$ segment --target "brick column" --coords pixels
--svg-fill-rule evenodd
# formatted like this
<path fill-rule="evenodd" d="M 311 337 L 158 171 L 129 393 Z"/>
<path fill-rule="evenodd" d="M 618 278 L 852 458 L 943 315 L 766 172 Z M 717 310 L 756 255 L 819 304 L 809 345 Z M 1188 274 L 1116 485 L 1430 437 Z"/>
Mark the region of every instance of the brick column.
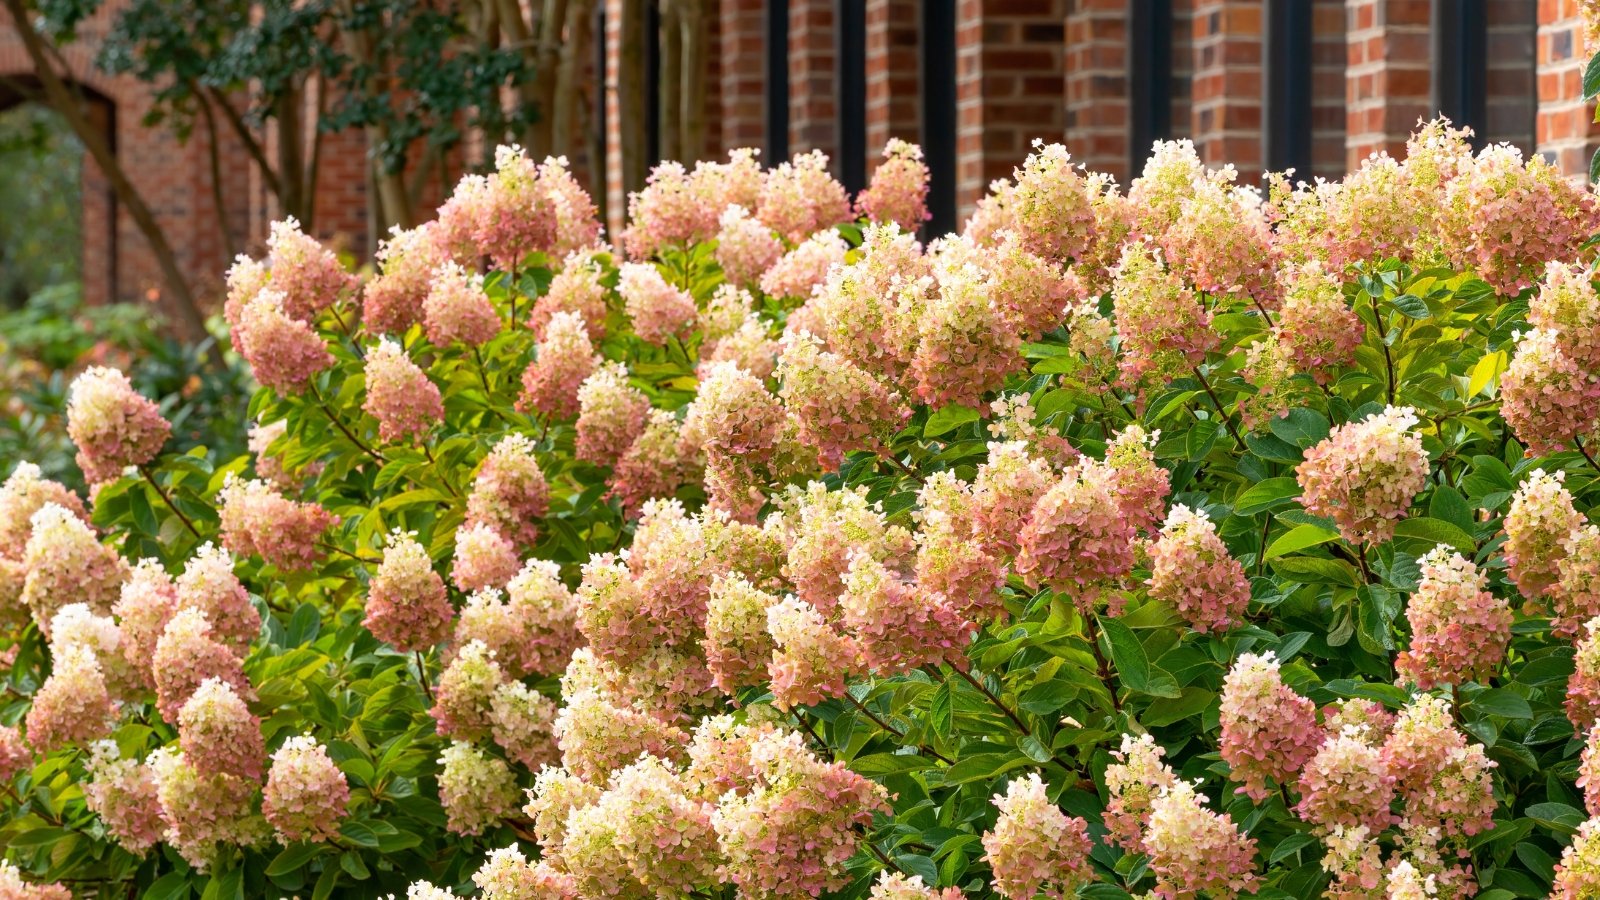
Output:
<path fill-rule="evenodd" d="M 1195 67 L 1192 80 L 1191 135 L 1201 158 L 1210 165 L 1234 164 L 1245 182 L 1255 182 L 1263 165 L 1261 130 L 1263 118 L 1263 5 L 1257 0 L 1196 0 L 1192 27 Z"/>
<path fill-rule="evenodd" d="M 966 217 L 994 178 L 1008 176 L 1027 154 L 1033 139 L 1060 140 L 1063 135 L 1063 68 L 1064 0 L 960 0 L 957 9 L 957 218 Z"/>
<path fill-rule="evenodd" d="M 1584 27 L 1579 0 L 1540 0 L 1537 45 L 1537 85 L 1538 105 L 1536 127 L 1537 150 L 1564 172 L 1575 179 L 1586 178 L 1591 157 L 1600 145 L 1600 126 L 1593 124 L 1594 104 L 1582 101 L 1582 76 L 1590 52 L 1600 49 L 1584 47 Z"/>
<path fill-rule="evenodd" d="M 1535 66 L 1537 17 L 1537 0 L 1486 0 L 1486 49 L 1487 85 L 1485 141 L 1489 143 L 1509 142 L 1530 153 L 1534 145 L 1536 110 Z"/>
<path fill-rule="evenodd" d="M 1346 93 L 1347 112 L 1345 149 L 1347 168 L 1353 168 L 1371 153 L 1382 150 L 1397 156 L 1403 155 L 1405 142 L 1419 120 L 1431 118 L 1431 45 L 1429 0 L 1347 0 L 1348 15 Z"/>
<path fill-rule="evenodd" d="M 1112 174 L 1125 186 L 1129 178 L 1129 56 L 1130 0 L 1069 0 L 1065 29 L 1065 144 L 1075 159 L 1092 169 Z"/>
<path fill-rule="evenodd" d="M 836 85 L 837 81 L 834 15 L 835 0 L 790 0 L 789 45 L 789 86 L 790 96 L 789 147 L 791 154 L 820 149 L 832 158 L 838 155 L 838 135 Z M 776 165 L 781 160 L 770 160 L 769 164 Z"/>
<path fill-rule="evenodd" d="M 1346 173 L 1345 143 L 1346 129 L 1346 83 L 1347 49 L 1345 0 L 1313 0 L 1312 17 L 1312 137 L 1311 172 L 1296 173 L 1297 178 L 1308 179 L 1314 176 L 1336 180 Z"/>
<path fill-rule="evenodd" d="M 765 79 L 765 0 L 721 0 L 719 13 L 721 75 L 718 89 L 721 96 L 721 142 L 724 147 L 760 147 L 764 141 Z M 714 151 L 714 157 L 722 154 Z"/>
<path fill-rule="evenodd" d="M 867 170 L 869 174 L 881 160 L 881 149 L 893 137 L 916 143 L 920 136 L 920 58 L 919 47 L 921 10 L 919 0 L 866 0 L 866 73 L 867 95 L 866 116 Z"/>

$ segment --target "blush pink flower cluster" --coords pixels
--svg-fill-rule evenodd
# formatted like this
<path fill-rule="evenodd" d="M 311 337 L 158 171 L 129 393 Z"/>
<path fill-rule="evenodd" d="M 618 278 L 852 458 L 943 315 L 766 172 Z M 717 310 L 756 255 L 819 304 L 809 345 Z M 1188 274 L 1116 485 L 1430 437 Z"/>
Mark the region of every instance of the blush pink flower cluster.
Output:
<path fill-rule="evenodd" d="M 549 487 L 536 455 L 534 443 L 524 435 L 512 433 L 498 441 L 484 459 L 475 478 L 467 501 L 466 526 L 486 524 L 517 544 L 531 548 L 539 534 L 537 521 L 545 516 L 549 501 Z"/>
<path fill-rule="evenodd" d="M 238 479 L 230 473 L 218 495 L 223 545 L 233 553 L 243 556 L 257 556 L 281 569 L 292 571 L 309 569 L 321 555 L 319 544 L 325 533 L 339 522 L 339 518 L 329 513 L 316 503 L 290 500 L 264 481 Z"/>
<path fill-rule="evenodd" d="M 124 372 L 96 365 L 85 370 L 72 382 L 67 403 L 67 430 L 78 450 L 77 461 L 89 482 L 113 481 L 129 466 L 143 466 L 155 457 L 170 435 L 171 427 L 155 403 L 136 393 Z"/>
<path fill-rule="evenodd" d="M 995 891 L 1009 900 L 1032 900 L 1040 896 L 1061 900 L 1076 896 L 1077 888 L 1091 879 L 1092 871 L 1088 856 L 1092 846 L 1084 819 L 1068 816 L 1048 799 L 1044 784 L 1036 773 L 1011 781 L 1005 794 L 992 797 L 999 814 L 994 828 L 981 837 L 985 855 L 991 867 Z"/>
<path fill-rule="evenodd" d="M 1506 538 L 1502 548 L 1508 576 L 1523 596 L 1531 601 L 1544 597 L 1560 577 L 1559 563 L 1567 554 L 1571 535 L 1586 521 L 1574 507 L 1572 495 L 1564 486 L 1565 472 L 1551 473 L 1535 468 L 1515 492 L 1502 523 Z"/>
<path fill-rule="evenodd" d="M 579 413 L 579 389 L 599 365 L 600 357 L 595 351 L 583 319 L 575 313 L 564 311 L 552 314 L 534 351 L 534 357 L 522 375 L 522 392 L 516 402 L 516 407 L 520 412 L 541 414 L 551 419 L 570 419 Z"/>
<path fill-rule="evenodd" d="M 362 408 L 379 422 L 379 438 L 388 443 L 410 439 L 421 441 L 444 417 L 444 409 L 439 389 L 396 340 L 386 338 L 370 349 L 365 362 L 366 396 Z"/>
<path fill-rule="evenodd" d="M 364 624 L 374 636 L 402 651 L 426 649 L 441 641 L 447 635 L 454 611 L 449 602 L 443 580 L 435 570 L 426 550 L 412 534 L 396 531 L 389 538 L 380 564 L 371 580 L 365 610 Z"/>
<path fill-rule="evenodd" d="M 1315 705 L 1282 682 L 1278 659 L 1270 652 L 1263 654 L 1241 654 L 1225 678 L 1220 713 L 1221 728 L 1220 753 L 1231 769 L 1230 779 L 1241 784 L 1238 791 L 1259 803 L 1271 793 L 1267 781 L 1289 784 L 1316 754 L 1325 737 L 1317 722 Z"/>
<path fill-rule="evenodd" d="M 1241 564 L 1231 556 L 1205 512 L 1193 510 L 1180 504 L 1173 507 L 1162 527 L 1160 537 L 1150 548 L 1150 595 L 1174 607 L 1183 619 L 1197 632 L 1224 631 L 1242 622 L 1251 596 L 1250 583 Z"/>
<path fill-rule="evenodd" d="M 1302 503 L 1308 512 L 1334 519 L 1344 540 L 1354 543 L 1372 543 L 1386 540 L 1393 534 L 1395 523 L 1408 513 L 1412 499 L 1424 488 L 1430 466 L 1419 436 L 1410 430 L 1419 421 L 1413 409 L 1390 407 L 1359 422 L 1336 426 L 1329 437 L 1305 451 L 1304 460 L 1295 471 L 1303 492 Z"/>
<path fill-rule="evenodd" d="M 282 841 L 332 841 L 338 838 L 340 824 L 348 814 L 349 790 L 347 778 L 327 754 L 326 748 L 309 735 L 297 735 L 286 740 L 271 756 L 271 766 L 263 792 L 262 812 Z"/>
<path fill-rule="evenodd" d="M 930 174 L 920 147 L 893 137 L 885 146 L 882 160 L 874 170 L 868 186 L 856 197 L 856 208 L 859 215 L 876 222 L 895 222 L 908 231 L 915 230 L 930 217 L 926 204 Z"/>
<path fill-rule="evenodd" d="M 1559 333 L 1546 329 L 1536 328 L 1518 338 L 1513 358 L 1501 378 L 1501 413 L 1516 435 L 1534 454 L 1558 453 L 1570 446 L 1574 440 L 1592 439 L 1600 427 L 1600 371 L 1583 366 L 1565 353 Z"/>
<path fill-rule="evenodd" d="M 1396 672 L 1425 691 L 1441 684 L 1459 684 L 1469 680 L 1486 681 L 1504 657 L 1511 636 L 1512 612 L 1505 600 L 1496 597 L 1486 589 L 1487 579 L 1472 562 L 1457 554 L 1437 548 L 1421 559 L 1422 582 L 1407 604 L 1407 617 L 1412 630 L 1411 645 L 1395 659 Z"/>

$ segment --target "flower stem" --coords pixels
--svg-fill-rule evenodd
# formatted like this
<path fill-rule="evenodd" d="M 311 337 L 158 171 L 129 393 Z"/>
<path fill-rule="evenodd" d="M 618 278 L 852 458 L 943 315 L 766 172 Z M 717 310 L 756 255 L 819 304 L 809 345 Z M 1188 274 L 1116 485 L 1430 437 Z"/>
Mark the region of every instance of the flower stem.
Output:
<path fill-rule="evenodd" d="M 138 470 L 142 476 L 156 492 L 165 504 L 180 520 L 191 534 L 199 540 L 202 536 L 194 524 L 175 504 L 169 495 L 158 483 L 149 469 L 146 465 L 139 465 Z"/>
<path fill-rule="evenodd" d="M 846 689 L 844 696 L 864 715 L 886 732 L 897 738 L 904 738 L 905 733 L 886 722 L 863 704 Z M 927 745 L 918 744 L 918 749 L 947 765 L 954 762 Z"/>
<path fill-rule="evenodd" d="M 417 666 L 419 682 L 430 705 L 435 702 L 428 675 L 425 661 L 420 650 L 415 650 L 414 655 Z"/>
<path fill-rule="evenodd" d="M 377 462 L 382 463 L 386 462 L 385 458 L 354 435 L 350 430 L 333 412 L 327 405 L 314 381 L 309 383 L 312 394 L 318 406 L 332 423 L 354 446 Z"/>
<path fill-rule="evenodd" d="M 1582 441 L 1581 437 L 1574 435 L 1574 441 L 1577 448 L 1589 465 L 1600 472 L 1600 464 L 1585 446 Z"/>
<path fill-rule="evenodd" d="M 953 670 L 971 685 L 983 694 L 1020 729 L 1025 736 L 1032 736 L 1032 731 L 1020 717 L 1003 703 L 1001 699 L 979 680 L 963 669 L 952 666 Z"/>
<path fill-rule="evenodd" d="M 1244 448 L 1246 444 L 1233 423 L 1232 419 L 1225 410 L 1218 396 L 1198 366 L 1193 366 L 1192 370 L 1212 402 L 1228 431 L 1239 447 Z"/>

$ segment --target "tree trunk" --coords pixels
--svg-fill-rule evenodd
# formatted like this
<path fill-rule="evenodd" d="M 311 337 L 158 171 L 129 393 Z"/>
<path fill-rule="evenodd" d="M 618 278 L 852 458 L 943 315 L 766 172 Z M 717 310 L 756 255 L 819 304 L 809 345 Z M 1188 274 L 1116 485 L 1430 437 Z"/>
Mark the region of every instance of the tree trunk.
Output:
<path fill-rule="evenodd" d="M 582 92 L 581 65 L 592 39 L 593 0 L 574 0 L 567 6 L 567 22 L 554 87 L 554 106 L 551 117 L 551 154 L 574 158 L 585 143 L 579 140 L 578 110 Z"/>
<path fill-rule="evenodd" d="M 107 178 L 116 196 L 148 243 L 177 308 L 179 330 L 185 339 L 198 343 L 209 337 L 196 297 L 178 265 L 174 251 L 156 218 L 119 163 L 106 136 L 91 123 L 76 94 L 50 61 L 43 40 L 32 27 L 23 0 L 0 0 L 5 6 L 43 88 L 47 104 L 62 116 Z M 209 353 L 212 365 L 219 367 L 224 363 L 220 350 L 213 341 Z"/>
<path fill-rule="evenodd" d="M 619 137 L 624 192 L 638 191 L 643 187 L 649 163 L 646 159 L 646 122 L 644 56 L 644 0 L 622 0 L 620 14 L 619 69 L 616 88 L 620 132 Z"/>
<path fill-rule="evenodd" d="M 281 186 L 280 204 L 282 216 L 294 216 L 307 231 L 312 227 L 305 203 L 305 172 L 302 122 L 303 92 L 299 89 L 288 89 L 278 98 L 275 118 L 277 122 L 276 142 Z"/>
<path fill-rule="evenodd" d="M 364 129 L 367 137 L 369 163 L 376 188 L 376 198 L 381 206 L 384 231 L 393 226 L 408 228 L 412 226 L 412 215 L 402 171 L 392 171 L 384 161 L 380 148 L 387 144 L 390 136 L 388 126 L 381 121 L 368 124 Z M 370 36 L 361 31 L 342 29 L 344 42 L 351 57 L 370 74 L 362 86 L 365 93 L 372 97 L 383 96 L 383 86 Z M 340 9 L 347 20 L 354 18 L 354 0 L 341 0 Z"/>
<path fill-rule="evenodd" d="M 681 18 L 680 4 L 675 0 L 661 0 L 659 28 L 654 38 L 657 42 L 660 64 L 658 76 L 658 132 L 659 152 L 662 159 L 679 160 L 683 158 L 681 144 L 681 93 L 682 50 L 679 22 Z"/>
<path fill-rule="evenodd" d="M 281 204 L 282 186 L 277 172 L 267 159 L 263 148 L 237 111 L 220 92 L 213 88 L 207 88 L 196 86 L 195 90 L 210 98 L 214 107 L 222 112 L 224 119 L 249 154 L 261 173 L 266 186 L 272 194 Z"/>
<path fill-rule="evenodd" d="M 705 126 L 706 63 L 705 54 L 705 0 L 676 0 L 679 21 L 681 81 L 680 98 L 680 158 L 686 166 L 702 158 L 706 148 Z"/>

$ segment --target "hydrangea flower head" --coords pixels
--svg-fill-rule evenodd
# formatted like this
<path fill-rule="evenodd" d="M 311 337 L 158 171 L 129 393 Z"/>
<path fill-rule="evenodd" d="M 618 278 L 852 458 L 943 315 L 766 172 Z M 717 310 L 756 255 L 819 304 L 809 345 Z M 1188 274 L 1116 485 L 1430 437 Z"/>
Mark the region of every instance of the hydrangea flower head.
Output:
<path fill-rule="evenodd" d="M 80 373 L 70 386 L 67 407 L 67 431 L 78 448 L 77 461 L 89 482 L 114 481 L 127 467 L 144 465 L 155 457 L 170 435 L 171 428 L 155 403 L 136 393 L 125 374 L 115 369 L 95 365 Z"/>
<path fill-rule="evenodd" d="M 1368 543 L 1386 540 L 1393 534 L 1395 522 L 1405 517 L 1416 494 L 1424 488 L 1430 466 L 1419 436 L 1410 430 L 1419 421 L 1413 409 L 1390 407 L 1359 422 L 1336 426 L 1329 437 L 1305 451 L 1304 459 L 1295 472 L 1303 491 L 1302 505 L 1311 513 L 1334 519 L 1343 538 L 1352 543 Z"/>

